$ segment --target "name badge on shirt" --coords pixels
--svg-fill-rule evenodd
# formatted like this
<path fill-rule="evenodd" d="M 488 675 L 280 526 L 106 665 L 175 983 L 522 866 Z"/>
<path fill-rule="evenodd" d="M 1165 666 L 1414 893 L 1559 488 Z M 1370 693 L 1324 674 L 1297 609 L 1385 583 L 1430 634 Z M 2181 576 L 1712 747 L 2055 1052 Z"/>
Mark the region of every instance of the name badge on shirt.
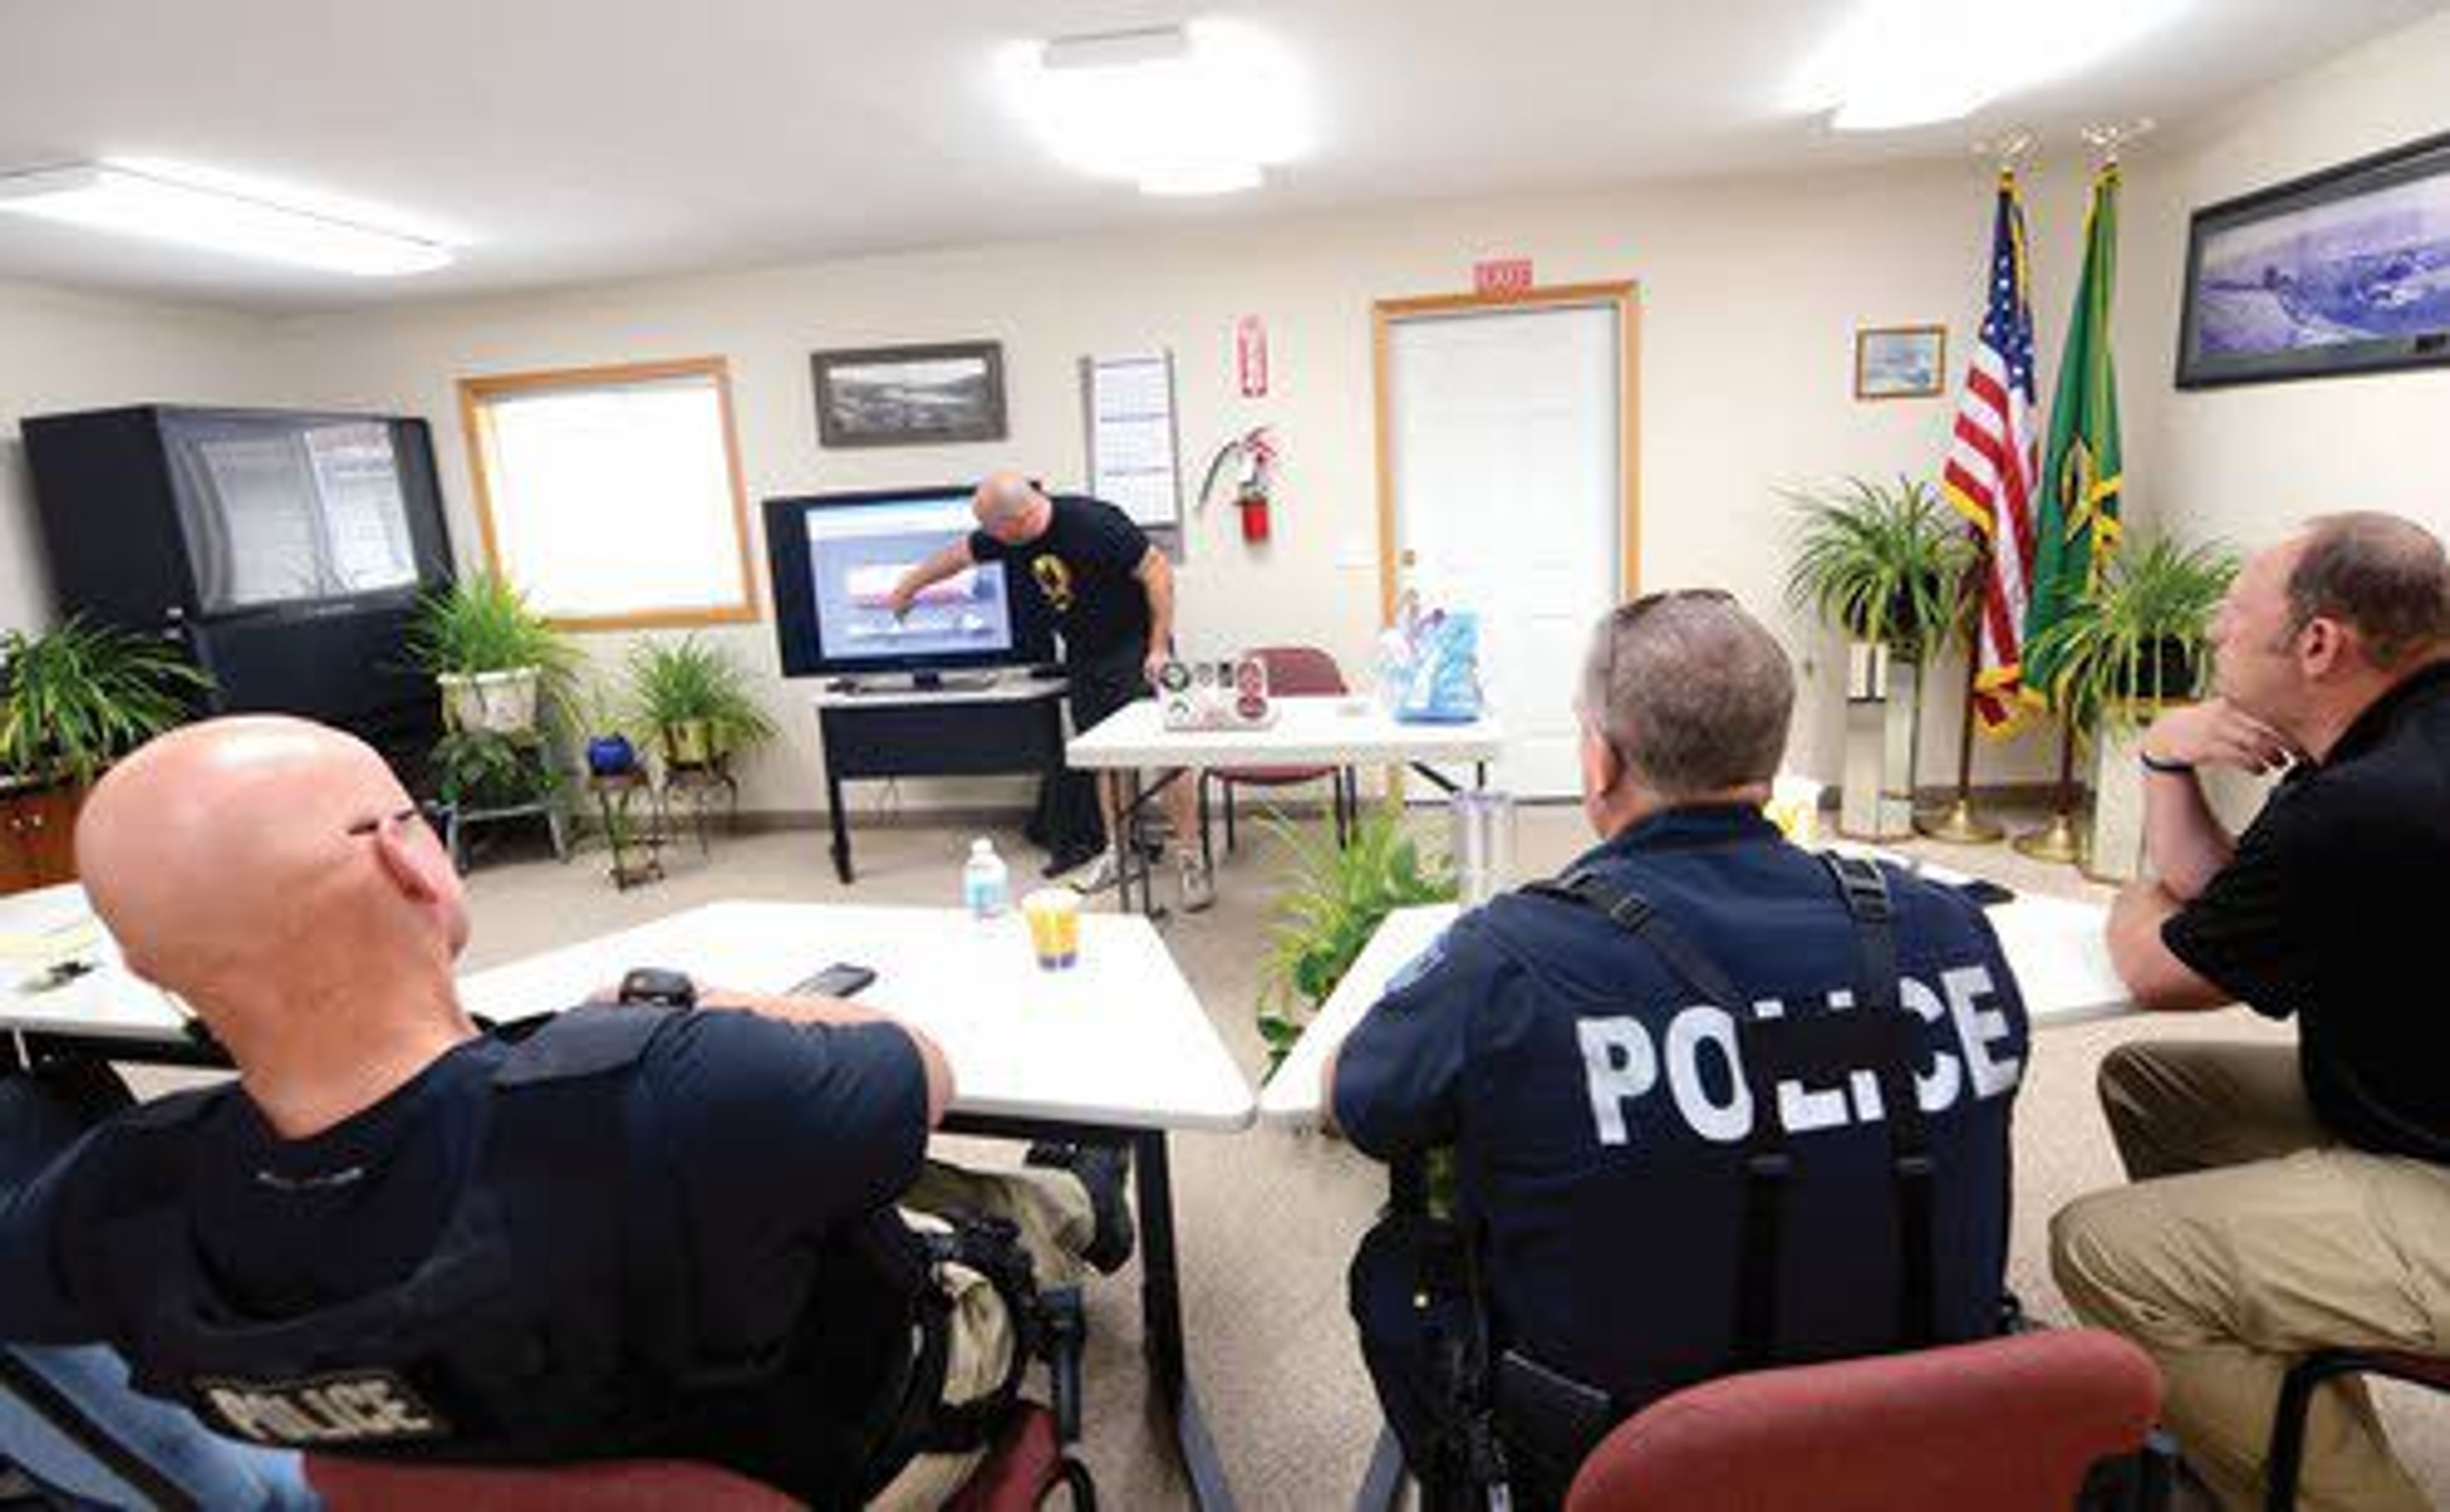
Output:
<path fill-rule="evenodd" d="M 335 1372 L 287 1383 L 200 1378 L 193 1382 L 193 1399 L 207 1416 L 231 1434 L 258 1443 L 305 1447 L 319 1444 L 404 1442 L 440 1438 L 451 1432 L 448 1425 L 399 1374 L 382 1368 Z"/>

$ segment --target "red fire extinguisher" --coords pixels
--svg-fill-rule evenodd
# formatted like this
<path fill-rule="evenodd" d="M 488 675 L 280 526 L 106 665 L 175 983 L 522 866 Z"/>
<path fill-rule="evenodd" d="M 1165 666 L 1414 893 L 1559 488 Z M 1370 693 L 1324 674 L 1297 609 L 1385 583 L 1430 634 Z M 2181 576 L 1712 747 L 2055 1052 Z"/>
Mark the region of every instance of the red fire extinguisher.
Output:
<path fill-rule="evenodd" d="M 1261 425 L 1225 443 L 1211 460 L 1199 495 L 1203 504 L 1218 492 L 1219 485 L 1231 479 L 1234 502 L 1240 515 L 1241 534 L 1246 543 L 1264 544 L 1271 536 L 1271 493 L 1276 448 L 1270 429 Z"/>

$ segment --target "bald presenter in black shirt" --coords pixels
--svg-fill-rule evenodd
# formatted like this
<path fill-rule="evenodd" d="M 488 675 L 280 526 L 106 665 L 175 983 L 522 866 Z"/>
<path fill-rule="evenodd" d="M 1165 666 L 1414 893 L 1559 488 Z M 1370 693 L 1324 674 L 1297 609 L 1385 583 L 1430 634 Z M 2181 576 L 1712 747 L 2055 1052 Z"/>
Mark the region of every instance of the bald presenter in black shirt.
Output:
<path fill-rule="evenodd" d="M 1079 495 L 1048 495 L 1017 473 L 998 472 L 981 483 L 973 499 L 980 529 L 944 546 L 908 571 L 895 588 L 890 602 L 897 616 L 905 612 L 924 587 L 980 563 L 1002 562 L 1034 584 L 1062 637 L 1075 731 L 1084 731 L 1152 690 L 1157 667 L 1171 654 L 1176 592 L 1170 563 L 1124 512 L 1103 501 Z M 1213 889 L 1198 845 L 1193 782 L 1184 779 L 1167 785 L 1160 794 L 1171 823 L 1183 907 L 1196 913 L 1213 903 Z M 1111 772 L 1099 784 L 1109 834 L 1118 827 L 1121 786 Z M 1112 882 L 1111 850 L 1077 881 L 1087 891 Z"/>

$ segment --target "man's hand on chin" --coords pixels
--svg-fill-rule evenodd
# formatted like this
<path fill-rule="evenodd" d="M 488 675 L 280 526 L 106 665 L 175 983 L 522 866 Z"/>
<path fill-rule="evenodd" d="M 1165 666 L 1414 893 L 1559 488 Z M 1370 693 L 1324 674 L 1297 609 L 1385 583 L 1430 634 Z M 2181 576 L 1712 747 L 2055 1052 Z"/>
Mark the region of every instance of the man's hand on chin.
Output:
<path fill-rule="evenodd" d="M 2302 758 L 2284 734 L 2227 701 L 2217 697 L 2199 704 L 2174 709 L 2155 719 L 2144 738 L 2143 752 L 2150 760 L 2166 764 L 2229 766 L 2257 775 Z"/>

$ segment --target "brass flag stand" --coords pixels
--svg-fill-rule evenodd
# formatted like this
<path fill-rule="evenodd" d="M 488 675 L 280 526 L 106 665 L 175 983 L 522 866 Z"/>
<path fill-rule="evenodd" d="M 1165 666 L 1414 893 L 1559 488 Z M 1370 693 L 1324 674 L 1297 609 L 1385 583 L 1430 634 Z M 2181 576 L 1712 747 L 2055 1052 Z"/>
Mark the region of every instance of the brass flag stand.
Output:
<path fill-rule="evenodd" d="M 2076 823 L 2077 797 L 2073 774 L 2075 737 L 2072 727 L 2062 722 L 2060 765 L 2052 816 L 2045 827 L 2019 835 L 2012 843 L 2014 850 L 2032 859 L 2050 863 L 2073 863 L 2081 862 L 2084 852 L 2083 836 Z"/>

